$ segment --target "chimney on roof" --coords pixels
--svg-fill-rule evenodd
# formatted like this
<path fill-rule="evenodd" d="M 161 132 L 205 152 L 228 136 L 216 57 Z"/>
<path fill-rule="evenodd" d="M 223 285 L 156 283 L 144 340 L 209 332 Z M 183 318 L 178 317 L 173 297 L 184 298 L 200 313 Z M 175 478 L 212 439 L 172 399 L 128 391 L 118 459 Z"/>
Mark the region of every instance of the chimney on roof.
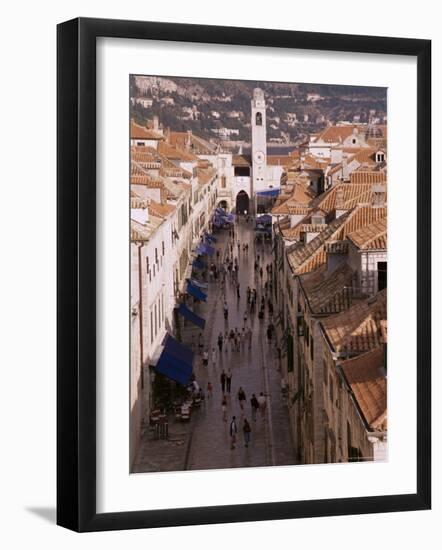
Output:
<path fill-rule="evenodd" d="M 342 182 L 341 184 L 338 184 L 336 191 L 335 209 L 336 215 L 336 219 L 342 215 L 348 210 L 345 208 L 344 199 L 344 190 L 342 186 Z"/>

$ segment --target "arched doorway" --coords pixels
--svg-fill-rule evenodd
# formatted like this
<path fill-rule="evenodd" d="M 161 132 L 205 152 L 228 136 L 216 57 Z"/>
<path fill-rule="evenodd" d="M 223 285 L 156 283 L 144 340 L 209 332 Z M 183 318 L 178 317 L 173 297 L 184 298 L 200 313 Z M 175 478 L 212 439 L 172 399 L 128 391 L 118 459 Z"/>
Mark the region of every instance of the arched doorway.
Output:
<path fill-rule="evenodd" d="M 249 203 L 249 197 L 247 193 L 245 191 L 241 190 L 237 195 L 236 200 L 236 213 L 239 214 L 249 213 L 250 212 Z"/>

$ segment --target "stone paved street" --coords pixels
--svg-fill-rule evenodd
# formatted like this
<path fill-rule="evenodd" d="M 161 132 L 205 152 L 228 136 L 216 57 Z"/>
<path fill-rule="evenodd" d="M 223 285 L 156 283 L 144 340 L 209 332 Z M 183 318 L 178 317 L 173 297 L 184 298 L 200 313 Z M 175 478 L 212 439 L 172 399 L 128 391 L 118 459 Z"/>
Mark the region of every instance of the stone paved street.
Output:
<path fill-rule="evenodd" d="M 290 433 L 287 409 L 281 394 L 281 382 L 274 335 L 269 345 L 266 331 L 269 320 L 267 304 L 264 319 L 260 320 L 257 313 L 249 313 L 247 323 L 252 327 L 252 344 L 249 350 L 247 341 L 241 342 L 240 351 L 232 350 L 230 343 L 224 342 L 222 353 L 218 351 L 217 341 L 218 333 L 237 328 L 241 331 L 244 324 L 243 316 L 247 306 L 246 294 L 247 286 L 257 289 L 258 311 L 267 275 L 265 267 L 271 262 L 271 244 L 259 244 L 255 246 L 253 224 L 241 220 L 235 224 L 233 255 L 238 257 L 240 292 L 239 300 L 235 284 L 227 276 L 224 289 L 221 280 L 209 282 L 208 301 L 191 307 L 206 319 L 206 325 L 203 335 L 204 349 L 209 350 L 209 367 L 203 367 L 201 355 L 197 349 L 199 329 L 188 324 L 182 333 L 183 341 L 194 346 L 197 356 L 194 363 L 195 378 L 206 394 L 206 398 L 200 410 L 193 413 L 189 424 L 181 424 L 173 421 L 169 422 L 169 441 L 152 440 L 147 429 L 143 433 L 142 440 L 134 471 L 183 470 L 217 469 L 239 467 L 295 464 L 295 459 Z M 221 408 L 222 394 L 220 379 L 222 370 L 232 370 L 232 382 L 231 393 L 227 395 L 227 421 L 223 421 Z M 252 421 L 250 399 L 254 392 L 257 397 L 261 391 L 267 396 L 267 405 L 264 417 L 258 412 L 256 421 Z M 214 244 L 222 257 L 229 252 L 232 241 L 227 230 L 217 233 L 218 241 Z M 232 415 L 236 416 L 238 431 L 236 449 L 230 449 L 229 426 Z M 248 419 L 252 429 L 250 445 L 245 448 L 242 429 L 244 417 Z M 247 399 L 243 412 L 240 407 L 237 395 L 240 385 L 244 389 Z M 254 263 L 259 254 L 264 276 L 254 271 Z M 224 295 L 229 307 L 228 321 L 224 321 L 223 310 Z M 213 396 L 209 398 L 207 391 L 207 381 L 213 383 Z M 249 246 L 248 253 L 243 252 L 242 245 L 247 242 Z M 216 350 L 215 362 L 212 361 L 212 349 Z M 241 245 L 239 254 L 237 244 L 239 239 Z"/>

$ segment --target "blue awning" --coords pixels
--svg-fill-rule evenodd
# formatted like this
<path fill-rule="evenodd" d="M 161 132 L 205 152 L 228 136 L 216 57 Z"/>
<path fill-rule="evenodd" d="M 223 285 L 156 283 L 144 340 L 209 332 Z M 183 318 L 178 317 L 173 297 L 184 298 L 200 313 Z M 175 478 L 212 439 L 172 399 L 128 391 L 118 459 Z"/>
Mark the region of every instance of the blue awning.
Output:
<path fill-rule="evenodd" d="M 194 352 L 188 347 L 181 343 L 170 335 L 171 334 L 167 333 L 163 341 L 163 343 L 168 354 L 176 357 L 180 359 L 192 367 L 194 356 Z"/>
<path fill-rule="evenodd" d="M 165 376 L 170 379 L 179 383 L 185 386 L 189 384 L 191 379 L 192 373 L 192 368 L 188 365 L 181 361 L 165 354 L 162 354 L 159 359 L 155 367 L 155 371 Z"/>
<path fill-rule="evenodd" d="M 188 282 L 187 287 L 187 292 L 195 298 L 201 301 L 206 301 L 207 296 L 197 287 Z"/>
<path fill-rule="evenodd" d="M 206 289 L 208 288 L 208 284 L 202 281 L 200 281 L 194 278 L 186 279 L 187 283 L 188 282 L 199 288 Z"/>
<path fill-rule="evenodd" d="M 211 256 L 215 253 L 215 248 L 214 248 L 208 244 L 204 243 L 201 243 L 197 246 L 196 251 L 197 253 L 201 255 L 204 254 Z"/>
<path fill-rule="evenodd" d="M 271 223 L 272 221 L 272 216 L 268 214 L 264 214 L 256 218 L 256 223 L 264 224 Z"/>
<path fill-rule="evenodd" d="M 204 329 L 205 325 L 205 319 L 201 317 L 196 314 L 184 304 L 180 304 L 180 305 L 177 309 L 178 313 L 182 315 L 183 317 L 202 329 Z"/>
<path fill-rule="evenodd" d="M 202 245 L 204 246 L 207 255 L 212 256 L 215 252 L 215 248 L 207 244 Z"/>
<path fill-rule="evenodd" d="M 191 379 L 192 373 L 193 352 L 188 348 L 177 341 L 169 335 L 166 335 L 164 348 L 155 367 L 156 372 L 160 373 L 168 378 L 177 382 L 183 385 L 188 385 Z"/>
<path fill-rule="evenodd" d="M 196 259 L 192 262 L 192 266 L 198 269 L 205 269 L 205 268 L 204 264 L 200 261 Z"/>
<path fill-rule="evenodd" d="M 212 235 L 206 233 L 205 236 L 206 240 L 210 242 L 217 242 L 217 238 Z"/>
<path fill-rule="evenodd" d="M 279 187 L 275 189 L 271 189 L 263 191 L 259 191 L 256 193 L 258 196 L 267 197 L 274 197 L 279 195 L 280 191 Z"/>

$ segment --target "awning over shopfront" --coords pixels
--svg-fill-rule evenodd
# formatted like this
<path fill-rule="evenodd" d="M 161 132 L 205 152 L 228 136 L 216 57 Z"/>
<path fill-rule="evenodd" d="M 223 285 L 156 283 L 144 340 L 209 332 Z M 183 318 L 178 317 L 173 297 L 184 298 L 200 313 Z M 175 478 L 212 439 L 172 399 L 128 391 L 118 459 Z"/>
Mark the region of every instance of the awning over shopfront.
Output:
<path fill-rule="evenodd" d="M 194 278 L 189 278 L 191 279 L 186 279 L 187 282 L 189 282 L 195 286 L 202 289 L 206 289 L 208 288 L 208 284 L 202 281 L 200 281 Z"/>
<path fill-rule="evenodd" d="M 177 309 L 178 313 L 182 315 L 183 317 L 202 329 L 204 329 L 205 325 L 205 319 L 201 317 L 196 314 L 184 304 L 180 304 L 178 308 Z"/>
<path fill-rule="evenodd" d="M 268 214 L 264 214 L 256 218 L 256 223 L 258 224 L 267 225 L 272 223 L 272 216 Z"/>
<path fill-rule="evenodd" d="M 255 194 L 258 196 L 263 197 L 275 197 L 279 195 L 280 191 L 279 187 L 275 189 L 270 189 L 263 191 L 259 191 Z"/>
<path fill-rule="evenodd" d="M 203 293 L 200 289 L 192 284 L 193 283 L 188 282 L 187 285 L 187 293 L 191 295 L 195 298 L 201 301 L 206 301 L 207 295 Z"/>
<path fill-rule="evenodd" d="M 205 269 L 205 267 L 203 263 L 200 260 L 196 259 L 192 262 L 192 266 L 196 268 L 201 270 Z"/>
<path fill-rule="evenodd" d="M 193 368 L 192 367 L 194 352 L 169 335 L 166 335 L 164 342 L 164 348 L 155 367 L 155 371 L 183 385 L 186 385 L 190 383 Z"/>
<path fill-rule="evenodd" d="M 210 234 L 206 233 L 205 235 L 205 239 L 209 242 L 211 243 L 216 242 L 217 242 L 217 238 Z"/>
<path fill-rule="evenodd" d="M 211 256 L 215 253 L 215 249 L 211 246 L 205 243 L 201 243 L 197 246 L 196 250 L 197 254 L 202 255 L 206 254 L 207 255 Z"/>

